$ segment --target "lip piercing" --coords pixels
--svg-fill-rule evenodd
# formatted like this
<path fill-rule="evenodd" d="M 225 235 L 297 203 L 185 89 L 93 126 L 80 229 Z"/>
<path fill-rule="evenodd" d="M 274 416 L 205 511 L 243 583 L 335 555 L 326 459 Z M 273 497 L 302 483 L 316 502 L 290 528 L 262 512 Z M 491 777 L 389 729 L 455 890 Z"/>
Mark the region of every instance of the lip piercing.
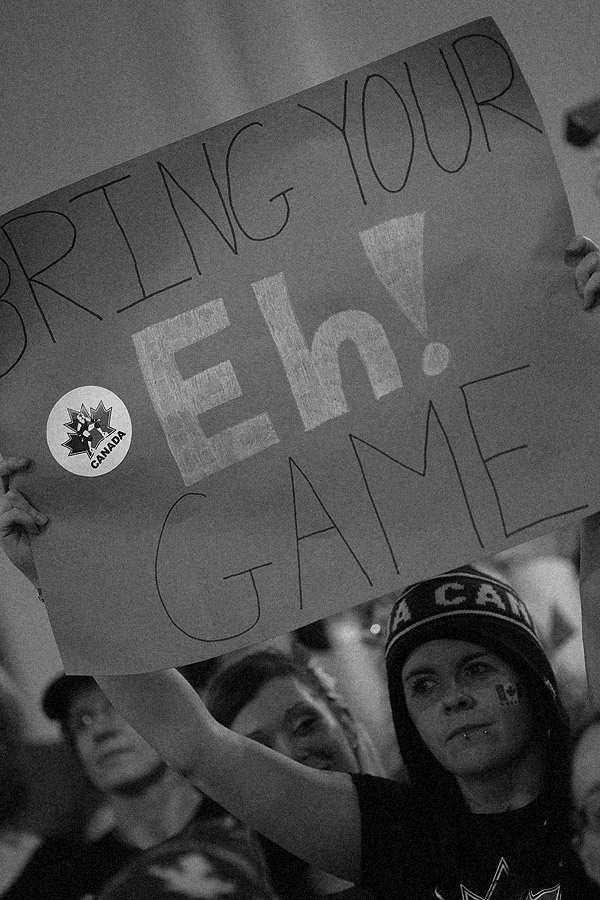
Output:
<path fill-rule="evenodd" d="M 467 732 L 463 732 L 463 736 L 464 740 L 468 742 L 469 741 L 471 740 L 470 736 Z M 488 730 L 484 728 L 483 733 L 484 735 L 488 735 Z"/>

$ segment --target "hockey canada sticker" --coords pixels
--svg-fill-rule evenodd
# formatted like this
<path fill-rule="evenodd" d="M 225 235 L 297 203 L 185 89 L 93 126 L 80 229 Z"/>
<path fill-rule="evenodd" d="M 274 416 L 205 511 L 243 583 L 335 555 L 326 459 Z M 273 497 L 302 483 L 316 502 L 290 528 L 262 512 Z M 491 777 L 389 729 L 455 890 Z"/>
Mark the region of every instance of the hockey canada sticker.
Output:
<path fill-rule="evenodd" d="M 64 468 L 73 474 L 90 477 L 106 474 L 117 467 L 125 459 L 131 443 L 132 429 L 131 420 L 127 409 L 118 396 L 109 390 L 96 386 L 84 386 L 68 392 L 54 406 L 47 421 L 47 442 L 54 459 Z"/>

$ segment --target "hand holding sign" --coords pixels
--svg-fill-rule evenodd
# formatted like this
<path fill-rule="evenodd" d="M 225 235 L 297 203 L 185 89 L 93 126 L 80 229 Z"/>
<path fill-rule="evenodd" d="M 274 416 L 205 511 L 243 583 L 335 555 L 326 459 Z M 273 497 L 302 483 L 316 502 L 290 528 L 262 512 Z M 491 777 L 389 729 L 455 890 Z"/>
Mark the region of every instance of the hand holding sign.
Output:
<path fill-rule="evenodd" d="M 0 460 L 0 475 L 2 482 L 2 494 L 0 498 L 0 543 L 11 562 L 37 587 L 38 579 L 30 543 L 30 537 L 37 536 L 48 521 L 47 516 L 36 510 L 22 493 L 11 485 L 17 475 L 27 472 L 31 466 L 31 459 L 12 457 Z"/>
<path fill-rule="evenodd" d="M 565 250 L 565 262 L 575 269 L 575 281 L 578 292 L 584 301 L 584 308 L 591 308 L 600 298 L 600 250 L 596 244 L 588 238 L 582 235 L 577 235 L 567 246 Z"/>

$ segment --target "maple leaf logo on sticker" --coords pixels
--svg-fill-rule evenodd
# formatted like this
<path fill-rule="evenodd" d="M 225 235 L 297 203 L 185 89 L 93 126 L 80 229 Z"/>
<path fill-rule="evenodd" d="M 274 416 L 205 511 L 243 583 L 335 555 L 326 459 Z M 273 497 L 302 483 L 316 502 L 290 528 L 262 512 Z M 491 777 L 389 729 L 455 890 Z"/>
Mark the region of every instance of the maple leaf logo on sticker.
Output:
<path fill-rule="evenodd" d="M 132 425 L 128 410 L 120 398 L 110 390 L 96 386 L 84 386 L 75 389 L 64 395 L 54 406 L 48 418 L 46 433 L 48 446 L 55 460 L 66 470 L 76 475 L 91 477 L 106 474 L 116 468 L 126 457 L 131 443 Z"/>
<path fill-rule="evenodd" d="M 78 411 L 69 408 L 70 421 L 64 424 L 66 428 L 73 432 L 62 445 L 69 450 L 69 456 L 85 452 L 91 460 L 94 451 L 104 439 L 115 433 L 117 429 L 110 427 L 110 420 L 112 412 L 112 407 L 106 409 L 102 399 L 96 408 L 91 408 L 89 413 L 83 403 Z"/>

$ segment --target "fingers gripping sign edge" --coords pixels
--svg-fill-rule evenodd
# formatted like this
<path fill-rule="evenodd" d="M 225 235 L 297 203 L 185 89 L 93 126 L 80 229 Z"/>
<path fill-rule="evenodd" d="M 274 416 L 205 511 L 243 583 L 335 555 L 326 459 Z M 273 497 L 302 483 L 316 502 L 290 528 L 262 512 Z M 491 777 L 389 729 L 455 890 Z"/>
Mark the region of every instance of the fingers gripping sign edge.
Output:
<path fill-rule="evenodd" d="M 2 481 L 4 496 L 4 501 L 9 501 L 12 507 L 28 514 L 35 522 L 38 527 L 43 527 L 48 521 L 48 517 L 33 507 L 22 493 L 11 486 L 11 478 L 19 473 L 30 472 L 32 468 L 32 460 L 25 457 L 11 457 L 3 458 L 0 454 L 0 477 Z M 22 516 L 17 524 L 27 527 Z M 1 511 L 6 512 L 7 508 Z"/>
<path fill-rule="evenodd" d="M 568 266 L 575 268 L 586 255 L 599 250 L 598 245 L 592 240 L 584 235 L 575 235 L 565 247 L 564 260 Z"/>
<path fill-rule="evenodd" d="M 32 460 L 26 457 L 3 457 L 0 453 L 0 476 L 5 494 L 10 490 L 10 481 L 12 476 L 22 472 L 30 471 L 32 467 Z"/>
<path fill-rule="evenodd" d="M 3 491 L 0 495 L 0 543 L 6 556 L 37 589 L 39 599 L 42 599 L 37 572 L 31 549 L 30 536 L 37 536 L 48 522 L 48 517 L 33 507 L 22 493 L 10 485 L 14 475 L 30 470 L 31 462 L 28 458 L 12 457 L 2 458 L 0 455 L 0 478 L 2 479 Z"/>

